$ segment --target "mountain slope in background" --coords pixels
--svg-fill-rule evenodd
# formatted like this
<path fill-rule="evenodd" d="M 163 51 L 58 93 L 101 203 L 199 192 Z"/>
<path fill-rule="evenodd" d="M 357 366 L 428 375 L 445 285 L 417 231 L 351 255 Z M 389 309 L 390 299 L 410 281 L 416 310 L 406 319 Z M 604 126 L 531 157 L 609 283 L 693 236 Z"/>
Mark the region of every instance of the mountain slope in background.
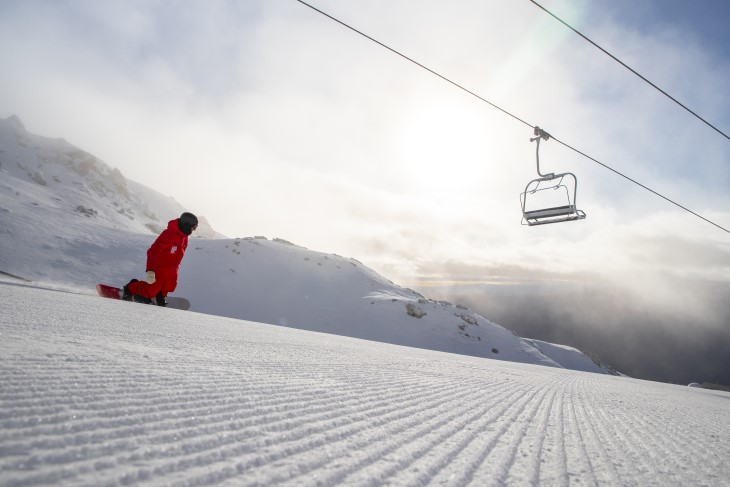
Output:
<path fill-rule="evenodd" d="M 464 307 L 428 299 L 412 290 L 401 288 L 355 260 L 305 249 L 280 239 L 269 240 L 262 237 L 229 239 L 219 234 L 202 218 L 183 262 L 177 294 L 191 299 L 193 311 L 402 345 L 482 357 L 602 373 L 616 373 L 573 348 L 523 339 Z M 29 279 L 40 285 L 91 295 L 97 281 L 118 286 L 145 273 L 146 250 L 167 222 L 188 209 L 142 185 L 126 180 L 119 171 L 61 139 L 51 139 L 27 133 L 17 116 L 0 122 L 0 271 Z"/>
<path fill-rule="evenodd" d="M 12 116 L 5 120 L 0 119 L 0 166 L 4 190 L 15 190 L 16 197 L 49 211 L 50 215 L 61 217 L 72 214 L 92 218 L 97 224 L 144 234 L 157 235 L 166 227 L 167 221 L 162 215 L 178 215 L 186 210 L 172 198 L 163 196 L 157 192 L 137 183 L 127 180 L 117 168 L 113 169 L 94 156 L 70 144 L 63 139 L 53 139 L 32 134 L 27 131 L 18 117 Z M 223 237 L 210 227 L 205 218 L 201 217 L 197 235 L 205 237 Z"/>

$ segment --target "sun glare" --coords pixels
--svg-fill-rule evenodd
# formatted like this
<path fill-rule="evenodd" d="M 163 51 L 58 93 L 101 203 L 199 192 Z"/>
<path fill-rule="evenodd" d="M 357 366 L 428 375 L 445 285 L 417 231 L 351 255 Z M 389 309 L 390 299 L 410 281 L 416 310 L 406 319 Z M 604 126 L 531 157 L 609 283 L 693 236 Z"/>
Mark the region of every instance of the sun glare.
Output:
<path fill-rule="evenodd" d="M 401 133 L 398 139 L 401 169 L 405 173 L 406 181 L 405 187 L 412 193 L 430 195 L 442 201 L 457 196 L 463 191 L 476 185 L 475 176 L 484 172 L 487 145 L 484 121 L 479 117 L 477 111 L 459 104 L 432 102 L 410 112 L 402 124 Z"/>

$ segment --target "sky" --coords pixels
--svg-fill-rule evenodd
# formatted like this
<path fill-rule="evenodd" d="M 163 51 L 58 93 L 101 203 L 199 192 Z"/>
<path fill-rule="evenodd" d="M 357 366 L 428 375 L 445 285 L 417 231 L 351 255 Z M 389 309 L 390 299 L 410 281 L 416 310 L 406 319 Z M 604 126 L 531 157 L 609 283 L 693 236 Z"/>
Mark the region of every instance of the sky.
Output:
<path fill-rule="evenodd" d="M 531 290 L 566 283 L 587 290 L 611 285 L 643 306 L 682 308 L 692 316 L 726 325 L 730 312 L 705 292 L 708 286 L 727 290 L 730 282 L 730 235 L 629 182 L 552 140 L 539 148 L 543 170 L 576 173 L 579 183 L 577 206 L 588 214 L 584 221 L 530 228 L 521 225 L 519 195 L 536 173 L 531 128 L 294 0 L 244 1 L 5 1 L 0 4 L 0 114 L 17 115 L 31 132 L 63 138 L 87 150 L 132 179 L 172 196 L 228 237 L 260 235 L 280 237 L 309 248 L 354 257 L 401 284 L 453 295 Z M 730 142 L 527 1 L 312 1 L 312 4 L 458 83 L 518 117 L 723 226 L 730 229 Z M 725 132 L 730 132 L 728 3 L 720 1 L 557 1 L 545 0 L 542 4 Z"/>

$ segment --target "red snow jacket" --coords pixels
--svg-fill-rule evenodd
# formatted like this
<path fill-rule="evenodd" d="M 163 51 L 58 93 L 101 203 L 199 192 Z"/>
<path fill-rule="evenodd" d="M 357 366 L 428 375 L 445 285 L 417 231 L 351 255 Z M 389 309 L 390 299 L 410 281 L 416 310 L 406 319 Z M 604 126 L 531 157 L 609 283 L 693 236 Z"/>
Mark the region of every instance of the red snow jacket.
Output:
<path fill-rule="evenodd" d="M 161 291 L 164 295 L 175 290 L 177 284 L 178 270 L 188 244 L 188 236 L 181 231 L 178 226 L 178 219 L 170 221 L 166 230 L 163 231 L 152 245 L 147 252 L 147 263 L 146 270 L 155 272 L 157 280 L 161 286 Z"/>

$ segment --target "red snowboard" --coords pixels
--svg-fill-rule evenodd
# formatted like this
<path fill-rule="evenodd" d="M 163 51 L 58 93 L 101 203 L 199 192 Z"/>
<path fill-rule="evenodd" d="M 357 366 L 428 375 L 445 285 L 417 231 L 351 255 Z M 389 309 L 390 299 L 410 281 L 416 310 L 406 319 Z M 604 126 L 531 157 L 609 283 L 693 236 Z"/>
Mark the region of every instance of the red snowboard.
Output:
<path fill-rule="evenodd" d="M 117 299 L 121 299 L 121 289 L 119 288 L 97 283 L 96 288 L 99 295 L 106 298 Z M 177 309 L 186 310 L 190 308 L 190 301 L 184 298 L 168 296 L 166 299 L 167 303 L 167 307 Z"/>

